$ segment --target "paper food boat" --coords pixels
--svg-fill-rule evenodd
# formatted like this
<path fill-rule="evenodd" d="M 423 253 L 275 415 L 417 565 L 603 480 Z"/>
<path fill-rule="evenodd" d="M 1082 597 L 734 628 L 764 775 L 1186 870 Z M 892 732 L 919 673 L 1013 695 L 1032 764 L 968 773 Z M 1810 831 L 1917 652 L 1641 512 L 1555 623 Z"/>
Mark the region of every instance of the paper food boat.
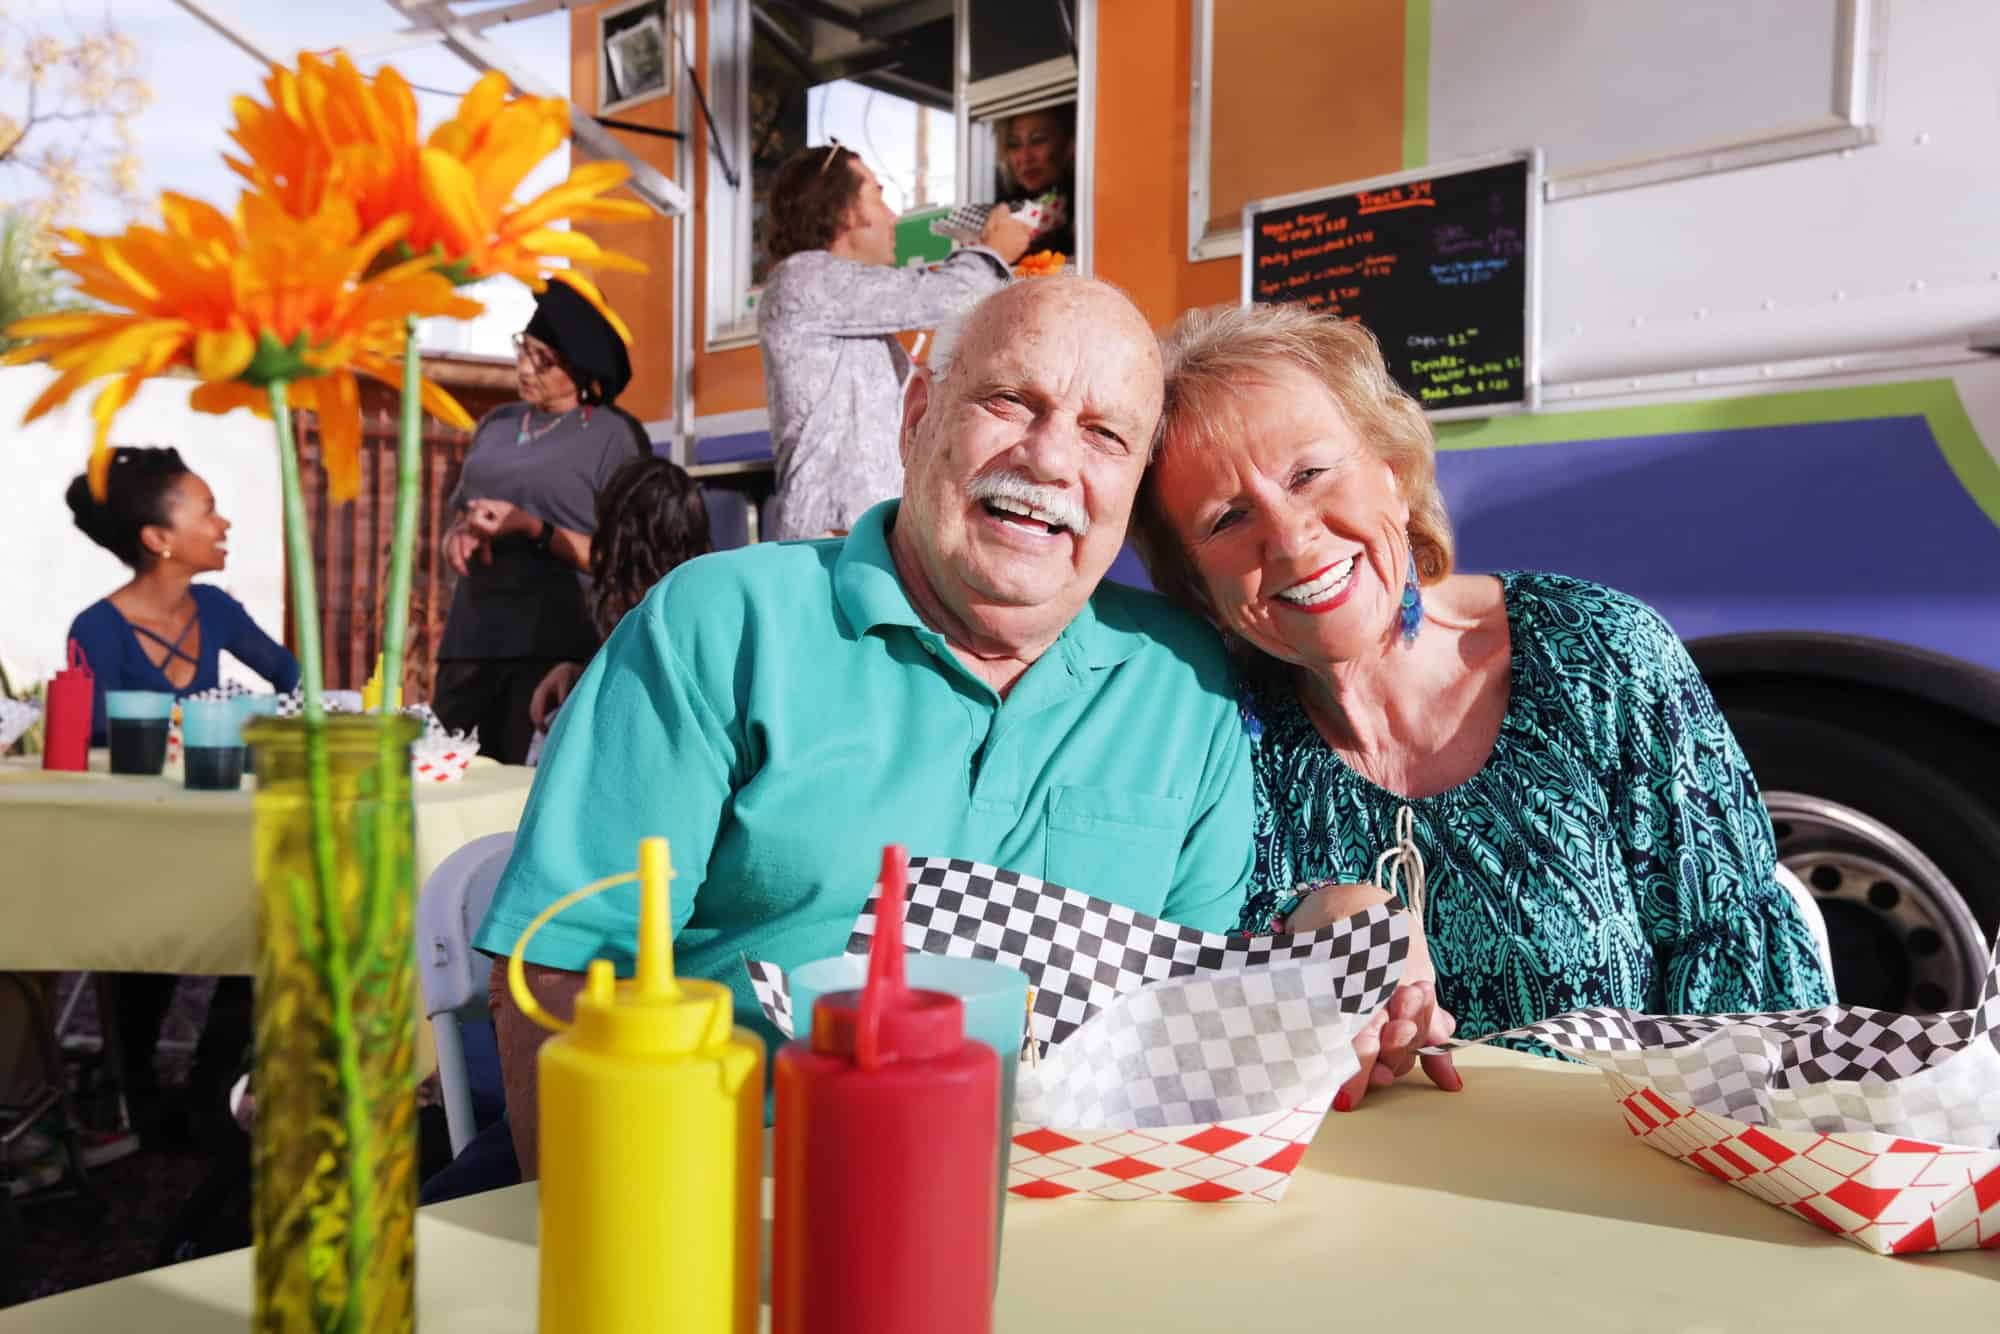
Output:
<path fill-rule="evenodd" d="M 1537 1039 L 1605 1072 L 1631 1132 L 1647 1145 L 1873 1252 L 1896 1255 L 2000 1246 L 2000 954 L 1996 954 L 1977 1008 L 1926 1016 L 1908 1016 L 1852 1006 L 1758 1015 L 1648 1017 L 1613 1009 L 1579 1010 L 1507 1033 Z"/>
<path fill-rule="evenodd" d="M 921 858 L 912 860 L 903 941 L 913 951 L 994 960 L 1022 970 L 1036 990 L 1028 1025 L 1036 1059 L 1019 1068 L 1008 1189 L 1020 1197 L 1185 1202 L 1278 1201 L 1341 1084 L 1359 1069 L 1350 1038 L 1390 998 L 1408 951 L 1408 919 L 1386 905 L 1310 933 L 1241 937 L 1199 931 L 1016 873 L 957 859 Z M 793 1031 L 789 988 L 776 965 L 746 961 L 765 1015 L 788 1037 Z M 876 928 L 873 898 L 857 921 L 847 952 L 866 953 Z"/>

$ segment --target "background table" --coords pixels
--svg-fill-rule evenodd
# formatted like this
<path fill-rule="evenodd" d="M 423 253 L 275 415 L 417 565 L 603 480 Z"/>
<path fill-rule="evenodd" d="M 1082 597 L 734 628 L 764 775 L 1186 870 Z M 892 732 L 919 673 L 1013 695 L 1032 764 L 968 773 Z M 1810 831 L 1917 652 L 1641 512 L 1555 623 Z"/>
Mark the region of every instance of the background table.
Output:
<path fill-rule="evenodd" d="M 1001 1334 L 1111 1334 L 1115 1331 L 1461 1331 L 1702 1331 L 1707 1334 L 1845 1330 L 1922 1334 L 1991 1328 L 2000 1296 L 2000 1255 L 1988 1252 L 1896 1259 L 1875 1256 L 1644 1147 L 1628 1134 L 1601 1074 L 1511 1052 L 1478 1050 L 1461 1057 L 1467 1090 L 1450 1096 L 1416 1083 L 1373 1094 L 1358 1113 L 1329 1116 L 1278 1206 L 1010 1201 L 995 1324 Z M 427 1334 L 532 1332 L 536 1324 L 535 1192 L 532 1184 L 425 1210 L 419 1217 L 419 1327 Z M 243 1330 L 250 1311 L 250 1256 L 240 1251 L 0 1311 L 0 1334 L 143 1329 L 155 1334 Z"/>
<path fill-rule="evenodd" d="M 238 793 L 188 792 L 177 779 L 44 772 L 37 759 L 0 761 L 0 947 L 0 970 L 251 974 L 256 964 L 250 777 Z M 476 837 L 517 828 L 535 770 L 477 759 L 462 780 L 416 787 L 414 862 L 418 887 L 449 854 Z M 104 766 L 105 752 L 92 752 L 93 766 Z"/>

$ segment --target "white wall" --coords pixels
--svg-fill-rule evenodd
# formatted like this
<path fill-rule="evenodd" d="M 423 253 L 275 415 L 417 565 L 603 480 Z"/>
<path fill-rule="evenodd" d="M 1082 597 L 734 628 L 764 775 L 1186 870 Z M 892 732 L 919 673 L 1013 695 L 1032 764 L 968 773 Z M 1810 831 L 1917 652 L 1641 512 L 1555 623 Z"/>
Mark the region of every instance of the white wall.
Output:
<path fill-rule="evenodd" d="M 1580 382 L 1749 363 L 1964 343 L 1970 330 L 2000 322 L 2000 9 L 1989 0 L 1877 0 L 1882 68 L 1878 143 L 1851 150 L 1551 203 L 1543 210 L 1543 381 Z M 1559 125 L 1588 111 L 1561 103 L 1553 91 L 1573 85 L 1522 62 L 1474 62 L 1483 75 L 1466 76 L 1465 46 L 1505 47 L 1500 31 L 1519 19 L 1515 6 L 1440 0 L 1433 10 L 1431 158 L 1440 161 L 1490 147 L 1467 138 L 1478 104 L 1528 105 L 1535 123 Z M 1743 115 L 1752 119 L 1764 109 L 1762 92 L 1743 91 Z M 1550 44 L 1542 60 L 1566 59 L 1562 45 Z M 1699 95 L 1729 96 L 1726 86 Z"/>
<path fill-rule="evenodd" d="M 23 413 L 53 377 L 43 366 L 0 368 L 0 553 L 0 660 L 15 681 L 44 679 L 62 663 L 65 630 L 78 611 L 126 581 L 130 571 L 75 528 L 63 496 L 88 459 L 93 431 L 89 411 L 94 386 L 30 427 L 18 426 Z M 173 446 L 213 489 L 220 514 L 232 522 L 228 568 L 208 579 L 244 603 L 258 623 L 276 638 L 283 639 L 283 568 L 281 511 L 275 439 L 271 425 L 242 410 L 220 417 L 192 412 L 187 405 L 194 380 L 161 379 L 148 383 L 114 422 L 111 439 L 116 444 Z M 258 680 L 226 655 L 221 662 L 223 679 Z"/>

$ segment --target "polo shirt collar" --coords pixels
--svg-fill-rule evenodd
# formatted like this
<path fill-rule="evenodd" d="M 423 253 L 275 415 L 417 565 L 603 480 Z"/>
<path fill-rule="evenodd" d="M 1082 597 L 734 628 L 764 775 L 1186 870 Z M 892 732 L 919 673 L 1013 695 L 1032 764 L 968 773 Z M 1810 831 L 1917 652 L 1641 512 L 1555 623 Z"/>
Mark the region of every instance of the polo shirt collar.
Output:
<path fill-rule="evenodd" d="M 942 639 L 924 623 L 904 590 L 889 547 L 889 535 L 900 505 L 892 499 L 873 506 L 855 522 L 836 560 L 833 579 L 835 598 L 845 620 L 858 636 L 885 625 L 911 628 L 920 638 Z M 1097 614 L 1094 596 L 1068 625 L 1051 651 L 1059 651 L 1077 667 L 1108 668 L 1129 659 L 1150 641 L 1140 630 L 1107 625 Z"/>

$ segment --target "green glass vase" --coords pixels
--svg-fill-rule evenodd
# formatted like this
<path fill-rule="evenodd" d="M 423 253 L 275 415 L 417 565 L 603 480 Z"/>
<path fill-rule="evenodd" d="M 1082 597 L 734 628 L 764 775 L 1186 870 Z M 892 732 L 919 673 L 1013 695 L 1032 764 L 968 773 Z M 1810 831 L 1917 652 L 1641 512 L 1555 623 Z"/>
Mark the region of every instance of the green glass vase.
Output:
<path fill-rule="evenodd" d="M 253 798 L 258 940 L 253 1132 L 255 1284 L 254 1330 L 289 1333 L 408 1331 L 414 1324 L 414 1220 L 417 1161 L 414 1054 L 418 1032 L 413 944 L 413 819 L 409 748 L 420 726 L 402 715 L 260 718 L 245 726 L 258 784 Z"/>

